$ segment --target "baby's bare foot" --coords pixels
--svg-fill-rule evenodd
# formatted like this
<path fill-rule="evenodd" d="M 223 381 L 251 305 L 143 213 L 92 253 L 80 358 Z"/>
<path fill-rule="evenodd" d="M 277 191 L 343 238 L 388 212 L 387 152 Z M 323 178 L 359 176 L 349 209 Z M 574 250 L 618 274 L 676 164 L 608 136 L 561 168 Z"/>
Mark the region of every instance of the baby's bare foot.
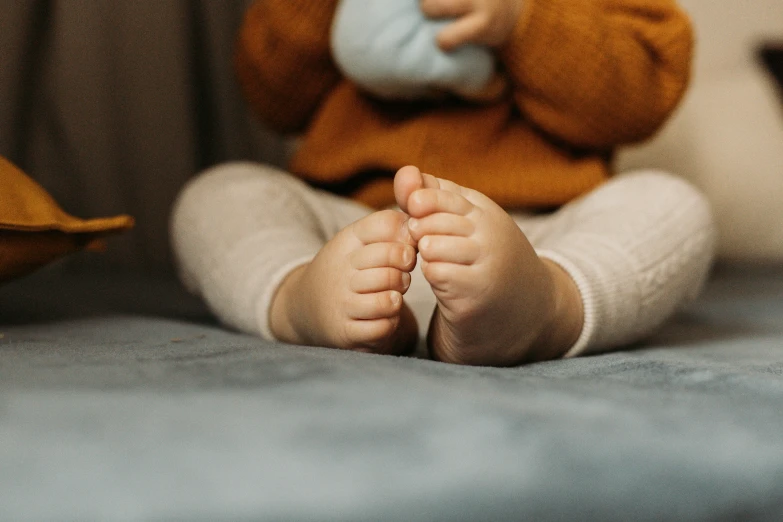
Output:
<path fill-rule="evenodd" d="M 416 264 L 416 253 L 407 228 L 407 216 L 401 212 L 388 210 L 374 213 L 348 226 L 327 243 L 310 263 L 296 269 L 285 280 L 276 294 L 271 308 L 270 323 L 272 331 L 278 339 L 289 343 L 330 347 L 391 354 L 409 353 L 416 345 L 418 334 L 415 318 L 402 299 L 410 284 L 410 272 Z"/>
<path fill-rule="evenodd" d="M 566 273 L 555 264 L 539 258 L 520 229 L 503 209 L 479 192 L 421 173 L 415 167 L 404 167 L 395 176 L 395 195 L 401 208 L 411 216 L 408 226 L 422 259 L 422 271 L 435 293 L 438 303 L 430 325 L 428 343 L 433 358 L 448 362 L 479 365 L 507 366 L 562 356 L 577 339 L 582 327 L 581 299 L 574 283 Z"/>

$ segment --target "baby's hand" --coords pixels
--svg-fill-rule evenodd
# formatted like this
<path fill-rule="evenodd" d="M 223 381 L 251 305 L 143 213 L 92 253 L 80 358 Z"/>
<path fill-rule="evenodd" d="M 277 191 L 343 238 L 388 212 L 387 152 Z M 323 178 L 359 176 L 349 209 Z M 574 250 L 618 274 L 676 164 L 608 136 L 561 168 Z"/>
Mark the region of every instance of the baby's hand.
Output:
<path fill-rule="evenodd" d="M 524 0 L 420 0 L 421 11 L 430 18 L 457 18 L 454 22 L 446 26 L 437 36 L 438 44 L 443 51 L 450 51 L 466 43 L 483 44 L 492 47 L 502 46 L 509 38 L 520 13 Z"/>

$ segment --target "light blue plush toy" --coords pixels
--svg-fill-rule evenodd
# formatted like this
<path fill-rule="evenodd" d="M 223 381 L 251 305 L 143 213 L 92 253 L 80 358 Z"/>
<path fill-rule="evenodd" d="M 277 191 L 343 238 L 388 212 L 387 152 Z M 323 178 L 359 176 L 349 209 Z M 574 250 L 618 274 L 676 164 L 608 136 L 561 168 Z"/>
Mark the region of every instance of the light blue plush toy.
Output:
<path fill-rule="evenodd" d="M 334 20 L 331 40 L 333 57 L 345 76 L 370 93 L 385 99 L 417 99 L 445 91 L 468 97 L 478 95 L 488 86 L 495 75 L 495 59 L 487 47 L 475 45 L 465 45 L 449 53 L 442 51 L 436 44 L 436 35 L 451 20 L 433 20 L 426 17 L 419 8 L 419 0 L 340 0 Z"/>

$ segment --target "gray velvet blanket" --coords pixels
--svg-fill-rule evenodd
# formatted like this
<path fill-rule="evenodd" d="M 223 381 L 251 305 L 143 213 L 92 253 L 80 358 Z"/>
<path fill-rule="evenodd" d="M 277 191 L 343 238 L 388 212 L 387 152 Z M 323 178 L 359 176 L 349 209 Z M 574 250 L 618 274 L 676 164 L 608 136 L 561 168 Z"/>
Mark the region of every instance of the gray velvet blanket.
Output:
<path fill-rule="evenodd" d="M 185 296 L 172 281 L 114 275 L 59 278 L 43 273 L 0 289 L 0 520 L 684 520 L 783 520 L 783 272 L 733 272 L 718 273 L 704 295 L 645 345 L 621 353 L 507 369 L 467 368 L 416 359 L 387 357 L 272 344 L 220 328 L 199 303 Z"/>

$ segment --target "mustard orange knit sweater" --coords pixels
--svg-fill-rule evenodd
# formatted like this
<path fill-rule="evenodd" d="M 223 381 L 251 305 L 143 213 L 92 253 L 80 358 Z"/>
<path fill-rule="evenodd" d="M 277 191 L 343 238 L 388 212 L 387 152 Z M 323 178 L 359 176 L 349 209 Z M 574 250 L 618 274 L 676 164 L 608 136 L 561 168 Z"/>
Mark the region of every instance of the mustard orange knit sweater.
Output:
<path fill-rule="evenodd" d="M 509 41 L 496 54 L 513 87 L 508 96 L 487 106 L 455 99 L 424 102 L 384 102 L 366 96 L 340 74 L 330 56 L 329 33 L 337 0 L 258 0 L 248 11 L 239 37 L 236 56 L 237 74 L 248 100 L 263 121 L 278 131 L 303 133 L 301 145 L 290 165 L 291 172 L 313 183 L 378 207 L 394 203 L 390 176 L 400 167 L 411 163 L 432 174 L 481 191 L 505 207 L 557 206 L 593 188 L 610 176 L 610 161 L 614 147 L 647 139 L 661 126 L 680 100 L 688 82 L 692 50 L 692 33 L 689 19 L 672 0 L 527 0 Z"/>

